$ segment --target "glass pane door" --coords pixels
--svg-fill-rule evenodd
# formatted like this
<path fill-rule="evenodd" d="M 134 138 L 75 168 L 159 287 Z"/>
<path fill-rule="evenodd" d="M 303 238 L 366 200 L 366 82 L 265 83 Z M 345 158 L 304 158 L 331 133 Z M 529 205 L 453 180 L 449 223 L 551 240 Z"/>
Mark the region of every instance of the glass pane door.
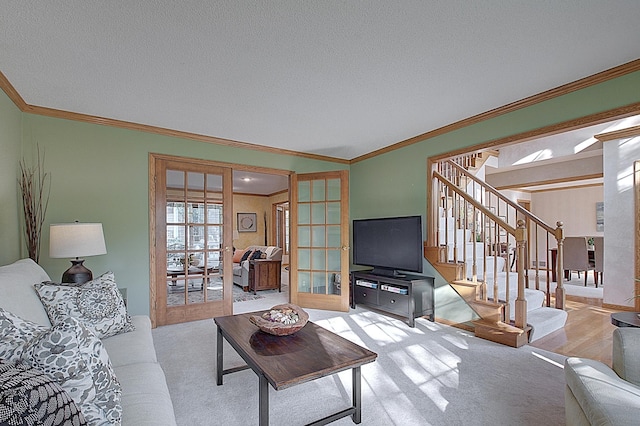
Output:
<path fill-rule="evenodd" d="M 291 259 L 292 301 L 304 307 L 348 311 L 349 285 L 342 285 L 342 276 L 348 284 L 348 198 L 348 176 L 346 171 L 297 175 L 294 184 L 292 218 L 292 237 L 293 247 Z"/>
<path fill-rule="evenodd" d="M 167 170 L 166 230 L 167 282 L 167 307 L 209 301 L 221 301 L 223 297 L 223 284 L 220 272 L 220 262 L 223 244 L 222 240 L 223 228 L 222 176 L 213 174 Z"/>
<path fill-rule="evenodd" d="M 226 235 L 231 230 L 231 204 L 224 201 L 231 198 L 231 170 L 225 168 L 174 161 L 159 161 L 156 178 L 162 186 L 157 192 L 156 203 L 156 246 L 162 246 L 162 256 L 157 254 L 155 275 L 158 306 L 158 321 L 160 325 L 213 317 L 232 312 L 231 270 L 225 271 L 223 259 L 231 244 L 231 235 Z"/>

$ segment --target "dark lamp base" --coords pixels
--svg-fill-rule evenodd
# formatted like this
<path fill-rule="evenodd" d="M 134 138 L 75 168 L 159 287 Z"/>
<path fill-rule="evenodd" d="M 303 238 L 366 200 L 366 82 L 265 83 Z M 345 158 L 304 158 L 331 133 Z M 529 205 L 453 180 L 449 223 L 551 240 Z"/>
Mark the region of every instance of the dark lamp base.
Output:
<path fill-rule="evenodd" d="M 93 279 L 92 272 L 83 265 L 84 259 L 74 259 L 76 260 L 71 260 L 72 266 L 62 274 L 62 283 L 71 283 L 82 284 L 89 281 Z"/>

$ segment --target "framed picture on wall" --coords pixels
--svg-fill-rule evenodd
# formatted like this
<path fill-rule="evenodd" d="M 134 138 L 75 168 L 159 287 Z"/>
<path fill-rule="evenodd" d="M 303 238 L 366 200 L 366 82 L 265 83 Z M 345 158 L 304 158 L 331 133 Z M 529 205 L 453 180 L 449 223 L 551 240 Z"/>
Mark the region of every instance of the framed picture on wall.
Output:
<path fill-rule="evenodd" d="M 237 228 L 238 232 L 257 232 L 257 213 L 237 213 Z"/>

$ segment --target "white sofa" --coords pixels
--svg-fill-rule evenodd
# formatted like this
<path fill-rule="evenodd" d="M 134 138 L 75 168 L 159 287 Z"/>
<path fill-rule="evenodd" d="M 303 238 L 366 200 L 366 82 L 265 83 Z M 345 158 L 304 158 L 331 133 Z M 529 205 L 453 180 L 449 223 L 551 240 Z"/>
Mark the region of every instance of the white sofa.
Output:
<path fill-rule="evenodd" d="M 233 283 L 243 288 L 244 291 L 248 291 L 249 281 L 249 260 L 245 260 L 245 261 L 233 263 Z M 265 256 L 261 257 L 264 259 L 281 261 L 283 252 L 282 248 L 274 246 L 269 246 L 251 245 L 244 249 L 242 252 L 259 250 Z"/>
<path fill-rule="evenodd" d="M 122 425 L 172 426 L 176 424 L 172 403 L 164 374 L 157 360 L 151 332 L 151 324 L 148 316 L 131 316 L 135 330 L 102 339 L 116 376 L 121 385 Z M 0 308 L 29 321 L 49 327 L 51 323 L 33 285 L 50 279 L 46 272 L 37 264 L 30 259 L 23 259 L 12 264 L 0 267 Z"/>
<path fill-rule="evenodd" d="M 577 425 L 636 425 L 640 423 L 640 328 L 616 328 L 613 333 L 612 368 L 600 362 L 589 359 L 572 357 L 566 359 L 564 368 L 566 381 L 565 394 L 565 404 L 566 424 L 570 426 Z"/>

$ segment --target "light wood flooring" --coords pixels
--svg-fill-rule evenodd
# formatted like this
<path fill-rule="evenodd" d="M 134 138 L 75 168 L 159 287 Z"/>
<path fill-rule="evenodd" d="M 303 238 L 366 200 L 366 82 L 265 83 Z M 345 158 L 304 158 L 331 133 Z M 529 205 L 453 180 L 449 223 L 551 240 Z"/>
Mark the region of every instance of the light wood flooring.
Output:
<path fill-rule="evenodd" d="M 575 356 L 597 360 L 611 366 L 612 354 L 612 333 L 616 327 L 611 324 L 610 314 L 618 311 L 602 307 L 602 300 L 573 296 L 566 296 L 566 309 L 568 317 L 565 327 L 529 344 L 534 347 L 567 356 Z"/>

